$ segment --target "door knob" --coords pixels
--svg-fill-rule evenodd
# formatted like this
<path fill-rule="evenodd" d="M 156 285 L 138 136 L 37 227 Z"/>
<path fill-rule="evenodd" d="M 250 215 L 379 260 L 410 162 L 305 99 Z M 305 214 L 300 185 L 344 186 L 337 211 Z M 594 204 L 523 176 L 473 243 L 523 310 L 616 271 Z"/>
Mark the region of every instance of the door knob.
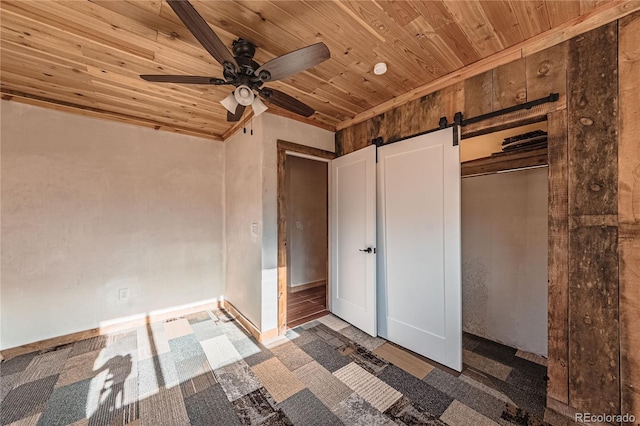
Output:
<path fill-rule="evenodd" d="M 375 252 L 373 251 L 375 250 L 370 247 L 369 247 L 365 249 L 359 249 L 359 251 L 369 253 Z"/>

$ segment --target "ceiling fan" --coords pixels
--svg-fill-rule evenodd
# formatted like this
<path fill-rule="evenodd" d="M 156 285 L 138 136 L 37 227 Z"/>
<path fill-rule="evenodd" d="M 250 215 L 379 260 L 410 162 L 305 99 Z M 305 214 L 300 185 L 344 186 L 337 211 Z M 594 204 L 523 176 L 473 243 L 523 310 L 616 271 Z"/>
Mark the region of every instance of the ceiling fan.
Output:
<path fill-rule="evenodd" d="M 235 85 L 234 91 L 220 102 L 227 110 L 227 121 L 234 122 L 240 120 L 247 106 L 251 105 L 255 117 L 267 109 L 259 97 L 277 106 L 306 117 L 310 116 L 315 112 L 313 108 L 285 93 L 272 88 L 262 87 L 263 83 L 282 79 L 312 67 L 330 58 L 330 51 L 324 43 L 317 43 L 288 53 L 270 60 L 261 66 L 253 60 L 256 47 L 250 42 L 241 38 L 233 42 L 232 54 L 202 17 L 187 0 L 166 0 L 169 5 L 191 33 L 223 68 L 224 79 L 212 77 L 179 75 L 140 75 L 143 80 L 154 82 L 197 84 L 226 85 Z"/>

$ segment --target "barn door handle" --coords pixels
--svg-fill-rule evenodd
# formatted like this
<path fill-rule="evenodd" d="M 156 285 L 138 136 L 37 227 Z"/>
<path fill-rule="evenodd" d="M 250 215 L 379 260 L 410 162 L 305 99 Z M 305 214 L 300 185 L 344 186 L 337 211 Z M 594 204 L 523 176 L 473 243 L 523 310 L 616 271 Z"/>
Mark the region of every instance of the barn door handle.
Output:
<path fill-rule="evenodd" d="M 375 250 L 370 247 L 369 247 L 365 249 L 359 249 L 359 251 L 369 253 L 375 252 L 373 251 Z"/>

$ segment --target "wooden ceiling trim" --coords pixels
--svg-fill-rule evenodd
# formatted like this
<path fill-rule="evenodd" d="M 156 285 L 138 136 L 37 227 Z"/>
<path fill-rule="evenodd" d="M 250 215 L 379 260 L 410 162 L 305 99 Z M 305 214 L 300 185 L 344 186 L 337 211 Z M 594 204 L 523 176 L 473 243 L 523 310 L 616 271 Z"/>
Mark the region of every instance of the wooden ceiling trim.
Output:
<path fill-rule="evenodd" d="M 616 20 L 640 9 L 640 1 L 631 1 L 617 0 L 605 4 L 584 15 L 572 19 L 558 26 L 527 40 L 512 46 L 445 76 L 437 79 L 366 111 L 360 113 L 349 119 L 337 124 L 336 129 L 341 130 L 369 119 L 396 107 L 441 89 L 447 86 L 475 76 L 489 70 L 532 54 L 553 46 L 585 32 Z"/>
<path fill-rule="evenodd" d="M 3 95 L 2 99 L 40 106 L 44 106 L 61 111 L 69 112 L 99 118 L 105 119 L 105 117 L 118 121 L 153 128 L 157 130 L 163 130 L 220 141 L 223 140 L 218 136 L 199 132 L 195 132 L 190 129 L 177 126 L 171 126 L 159 125 L 154 121 L 149 121 L 125 114 L 117 113 L 92 107 L 79 105 L 71 102 L 66 102 L 4 88 L 2 90 Z"/>

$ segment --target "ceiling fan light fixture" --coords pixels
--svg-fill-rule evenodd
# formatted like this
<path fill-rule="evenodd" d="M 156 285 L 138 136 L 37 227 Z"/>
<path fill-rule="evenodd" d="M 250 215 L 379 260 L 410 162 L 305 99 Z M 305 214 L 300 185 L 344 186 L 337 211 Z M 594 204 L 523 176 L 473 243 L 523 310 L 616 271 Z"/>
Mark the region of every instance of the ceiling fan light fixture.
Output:
<path fill-rule="evenodd" d="M 266 111 L 269 108 L 257 97 L 256 96 L 252 104 L 252 107 L 255 118 L 256 117 Z"/>
<path fill-rule="evenodd" d="M 252 105 L 254 101 L 255 96 L 252 90 L 248 86 L 244 85 L 240 85 L 235 89 L 234 94 L 235 99 L 238 104 L 246 106 Z"/>
<path fill-rule="evenodd" d="M 234 114 L 236 110 L 238 105 L 238 101 L 236 99 L 234 95 L 234 93 L 232 93 L 222 100 L 220 102 L 225 108 L 227 110 L 231 113 Z"/>

